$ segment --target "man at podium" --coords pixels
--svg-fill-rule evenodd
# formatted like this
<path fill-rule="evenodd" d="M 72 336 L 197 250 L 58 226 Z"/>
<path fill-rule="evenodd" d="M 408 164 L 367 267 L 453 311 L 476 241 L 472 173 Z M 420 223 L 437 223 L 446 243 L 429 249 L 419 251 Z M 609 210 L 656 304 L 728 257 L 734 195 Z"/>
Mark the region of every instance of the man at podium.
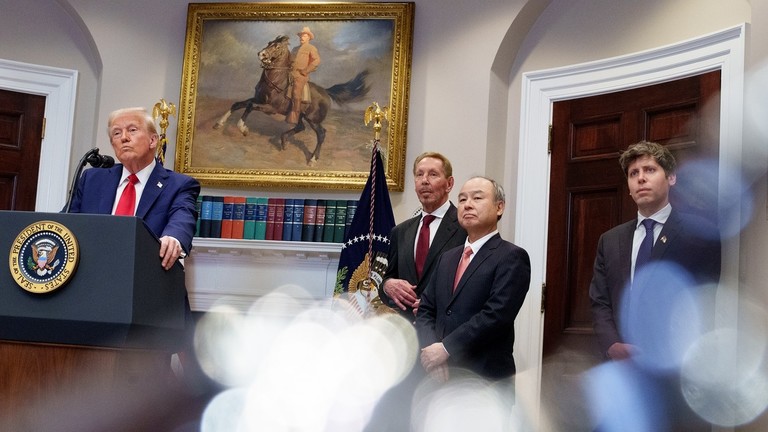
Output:
<path fill-rule="evenodd" d="M 163 268 L 170 269 L 178 258 L 187 256 L 191 248 L 197 219 L 196 201 L 200 191 L 200 185 L 195 178 L 166 169 L 156 161 L 155 156 L 159 138 L 154 120 L 145 108 L 123 108 L 113 112 L 109 115 L 107 130 L 113 150 L 120 164 L 108 169 L 101 168 L 85 170 L 78 182 L 70 207 L 70 213 L 83 213 L 125 215 L 140 217 L 160 240 L 160 255 Z"/>

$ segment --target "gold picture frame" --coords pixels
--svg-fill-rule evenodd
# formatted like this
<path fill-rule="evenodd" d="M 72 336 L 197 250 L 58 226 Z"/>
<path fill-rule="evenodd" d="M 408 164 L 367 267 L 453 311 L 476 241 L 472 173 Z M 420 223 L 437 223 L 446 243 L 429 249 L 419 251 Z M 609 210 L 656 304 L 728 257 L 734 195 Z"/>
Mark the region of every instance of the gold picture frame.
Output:
<path fill-rule="evenodd" d="M 180 101 L 175 170 L 196 177 L 204 185 L 254 186 L 279 188 L 362 189 L 369 174 L 374 130 L 364 124 L 364 110 L 374 102 L 389 107 L 389 122 L 384 125 L 380 144 L 385 163 L 388 187 L 392 191 L 403 191 L 414 12 L 414 2 L 396 3 L 189 3 Z M 299 46 L 299 35 L 306 27 L 311 34 L 310 44 L 315 46 L 321 63 L 309 76 L 312 95 L 309 101 L 302 100 L 302 131 L 292 135 L 295 125 L 286 123 L 286 100 L 292 100 L 281 80 L 290 74 L 290 61 L 283 58 L 286 43 L 292 51 Z M 319 124 L 325 136 L 314 129 Z M 318 152 L 316 143 L 323 138 Z"/>

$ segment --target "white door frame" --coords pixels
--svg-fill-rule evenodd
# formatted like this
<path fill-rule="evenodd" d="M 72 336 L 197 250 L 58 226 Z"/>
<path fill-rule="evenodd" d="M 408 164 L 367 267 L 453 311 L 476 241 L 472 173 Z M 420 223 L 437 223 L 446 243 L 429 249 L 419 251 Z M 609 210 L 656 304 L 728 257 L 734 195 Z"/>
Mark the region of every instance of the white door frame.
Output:
<path fill-rule="evenodd" d="M 554 102 L 613 92 L 665 82 L 714 70 L 721 70 L 720 149 L 719 165 L 721 174 L 742 165 L 742 149 L 745 24 L 676 44 L 625 56 L 561 68 L 523 73 L 518 163 L 515 241 L 530 253 L 532 278 L 527 300 L 518 318 L 518 345 L 515 350 L 518 363 L 517 391 L 521 402 L 527 402 L 535 420 L 539 419 L 544 316 L 540 309 L 542 286 L 546 281 L 547 234 L 549 208 L 549 182 L 551 166 L 547 146 Z M 724 241 L 721 287 L 738 287 L 739 239 L 737 235 Z M 719 295 L 717 307 L 721 315 L 736 317 L 736 301 L 724 301 L 725 296 Z M 740 217 L 739 210 L 720 208 L 721 220 Z M 721 175 L 720 194 L 724 193 L 726 187 Z"/>
<path fill-rule="evenodd" d="M 57 212 L 61 210 L 66 202 L 69 183 L 68 177 L 73 135 L 74 114 L 78 71 L 0 59 L 0 89 L 45 96 L 45 135 L 42 139 L 35 211 Z"/>

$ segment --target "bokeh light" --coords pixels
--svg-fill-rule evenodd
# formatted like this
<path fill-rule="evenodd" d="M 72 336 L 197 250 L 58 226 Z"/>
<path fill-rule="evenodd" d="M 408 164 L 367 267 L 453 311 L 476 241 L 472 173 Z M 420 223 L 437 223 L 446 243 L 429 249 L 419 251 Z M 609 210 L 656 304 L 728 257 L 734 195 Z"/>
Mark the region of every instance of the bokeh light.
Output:
<path fill-rule="evenodd" d="M 768 369 L 766 365 L 766 349 L 768 345 L 766 338 L 766 315 L 764 309 L 752 301 L 742 300 L 739 317 L 729 317 L 725 322 L 739 323 L 739 328 L 726 327 L 717 329 L 703 336 L 687 353 L 682 369 L 682 391 L 689 406 L 703 418 L 713 424 L 725 427 L 735 427 L 752 421 L 768 408 Z"/>
<path fill-rule="evenodd" d="M 196 351 L 202 368 L 212 379 L 231 388 L 215 398 L 207 409 L 206 431 L 231 431 L 234 426 L 244 431 L 293 431 L 362 430 L 369 420 L 375 406 L 382 394 L 405 377 L 417 359 L 418 343 L 413 326 L 397 314 L 385 314 L 363 318 L 341 300 L 332 302 L 307 300 L 310 296 L 297 294 L 297 286 L 281 288 L 263 297 L 244 313 L 229 306 L 215 306 L 198 323 L 195 338 Z M 222 415 L 239 418 L 222 419 Z"/>

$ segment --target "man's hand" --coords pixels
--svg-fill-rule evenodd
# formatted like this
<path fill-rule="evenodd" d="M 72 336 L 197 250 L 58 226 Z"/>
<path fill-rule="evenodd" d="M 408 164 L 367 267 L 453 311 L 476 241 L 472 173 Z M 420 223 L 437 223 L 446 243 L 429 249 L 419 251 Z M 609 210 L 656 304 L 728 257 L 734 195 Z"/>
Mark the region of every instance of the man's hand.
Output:
<path fill-rule="evenodd" d="M 444 376 L 447 380 L 447 362 L 449 355 L 447 351 L 446 351 L 442 342 L 437 342 L 422 349 L 420 357 L 422 366 L 424 367 L 426 371 L 432 375 L 434 370 L 436 377 Z"/>
<path fill-rule="evenodd" d="M 628 359 L 637 353 L 637 349 L 634 345 L 616 342 L 610 346 L 607 353 L 609 358 L 613 360 L 624 360 Z"/>
<path fill-rule="evenodd" d="M 415 292 L 415 285 L 411 285 L 408 281 L 401 279 L 388 279 L 384 284 L 384 291 L 390 299 L 392 299 L 396 306 L 403 310 L 414 307 L 414 305 L 418 299 Z"/>
<path fill-rule="evenodd" d="M 443 383 L 447 381 L 449 377 L 449 369 L 447 364 L 443 364 L 438 366 L 433 369 L 428 373 L 430 377 L 439 382 Z"/>
<path fill-rule="evenodd" d="M 160 238 L 160 248 L 159 255 L 162 259 L 162 266 L 165 270 L 169 270 L 181 255 L 183 251 L 179 241 L 175 238 L 170 236 L 164 236 Z"/>

